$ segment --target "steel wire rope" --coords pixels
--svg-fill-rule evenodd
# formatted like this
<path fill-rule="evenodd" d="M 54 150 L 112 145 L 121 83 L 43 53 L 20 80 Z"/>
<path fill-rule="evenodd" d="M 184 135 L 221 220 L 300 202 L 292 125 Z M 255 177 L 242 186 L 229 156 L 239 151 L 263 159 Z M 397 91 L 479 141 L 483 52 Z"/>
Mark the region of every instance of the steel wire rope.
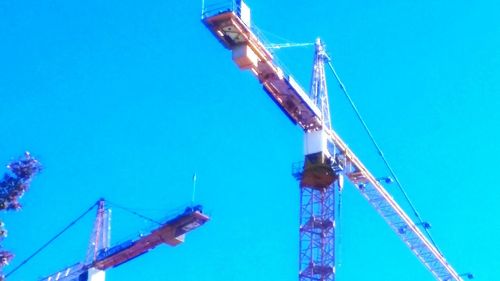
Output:
<path fill-rule="evenodd" d="M 257 29 L 257 30 L 261 35 L 265 35 L 266 36 L 265 40 L 266 39 L 270 36 L 274 37 L 277 39 L 284 41 L 284 43 L 295 43 L 291 40 L 289 39 L 278 35 L 267 30 L 265 30 L 261 28 L 256 26 L 254 22 L 252 28 L 253 29 Z M 267 41 L 269 41 L 268 39 Z"/>
<path fill-rule="evenodd" d="M 136 216 L 151 222 L 159 225 L 163 225 L 164 224 L 160 222 L 147 216 L 141 214 L 131 209 L 117 204 L 109 201 L 107 201 L 108 203 L 116 208 L 120 209 L 124 211 L 132 214 Z"/>
<path fill-rule="evenodd" d="M 420 225 L 424 225 L 424 221 L 422 220 L 420 215 L 410 199 L 401 182 L 400 181 L 391 165 L 389 163 L 375 139 L 369 128 L 364 120 L 347 90 L 336 71 L 329 56 L 326 57 L 328 65 L 339 85 L 344 95 L 348 100 L 350 104 L 358 119 L 362 125 L 364 129 L 385 165 L 405 199 L 411 208 Z M 442 254 L 436 244 L 427 228 L 423 226 L 423 229 L 430 241 L 439 253 Z"/>
<path fill-rule="evenodd" d="M 258 26 L 255 24 L 253 24 L 251 29 L 253 30 L 256 35 L 263 44 L 267 51 L 269 51 L 273 56 L 272 60 L 276 65 L 280 67 L 285 74 L 290 74 L 291 72 L 287 66 L 287 65 L 282 62 L 275 54 L 276 50 L 279 50 L 277 49 L 269 48 L 272 44 L 270 39 L 268 39 L 269 35 L 273 36 L 281 40 L 286 44 L 295 44 L 290 40 L 272 33 L 268 31 L 262 29 Z"/>
<path fill-rule="evenodd" d="M 96 202 L 83 213 L 74 220 L 63 229 L 45 243 L 24 260 L 18 265 L 5 275 L 6 278 L 21 268 L 43 250 L 58 238 L 65 232 L 74 225 L 98 205 L 98 202 Z"/>

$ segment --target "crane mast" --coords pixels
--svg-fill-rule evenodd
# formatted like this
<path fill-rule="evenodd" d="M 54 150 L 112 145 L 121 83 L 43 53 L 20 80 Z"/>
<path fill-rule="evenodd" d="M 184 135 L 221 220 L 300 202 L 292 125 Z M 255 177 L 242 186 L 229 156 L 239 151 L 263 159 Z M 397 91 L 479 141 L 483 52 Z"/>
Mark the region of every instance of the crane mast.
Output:
<path fill-rule="evenodd" d="M 331 124 L 331 120 L 329 106 L 329 101 L 326 82 L 325 71 L 325 62 L 329 62 L 329 58 L 326 52 L 323 42 L 321 42 L 320 38 L 317 38 L 315 44 L 315 51 L 313 67 L 311 83 L 311 87 L 309 96 L 313 101 L 319 108 L 321 112 L 323 123 L 323 127 L 330 129 L 332 128 Z"/>
<path fill-rule="evenodd" d="M 110 247 L 110 231 L 111 209 L 105 207 L 105 199 L 100 199 L 97 203 L 97 209 L 96 218 L 94 222 L 94 226 L 90 240 L 89 246 L 87 250 L 86 263 L 90 263 L 94 261 L 97 257 L 98 252 L 102 250 Z"/>
<path fill-rule="evenodd" d="M 291 75 L 285 73 L 253 29 L 251 24 L 250 9 L 243 1 L 239 0 L 225 4 L 205 5 L 202 11 L 202 22 L 225 48 L 231 51 L 233 60 L 241 70 L 249 70 L 263 86 L 263 90 L 293 123 L 299 125 L 305 133 L 305 159 L 303 164 L 294 166 L 293 173 L 300 182 L 300 234 L 299 277 L 300 281 L 313 280 L 335 280 L 335 215 L 334 211 L 335 193 L 334 183 L 341 182 L 342 175 L 346 176 L 401 239 L 437 280 L 463 280 L 440 252 L 392 197 L 331 127 L 328 99 L 324 69 L 324 64 L 328 59 L 322 42 L 317 40 L 315 46 L 315 59 L 309 97 Z"/>
<path fill-rule="evenodd" d="M 306 281 L 319 280 L 323 281 L 335 279 L 335 189 L 333 184 L 341 168 L 339 165 L 335 171 L 331 161 L 331 155 L 328 150 L 325 128 L 331 128 L 328 98 L 325 75 L 324 64 L 328 57 L 319 37 L 316 42 L 310 93 L 310 97 L 314 104 L 320 109 L 323 125 L 321 129 L 313 131 L 306 131 L 304 139 L 305 157 L 301 170 L 294 172 L 294 176 L 300 181 L 300 214 L 299 243 L 299 281 Z"/>

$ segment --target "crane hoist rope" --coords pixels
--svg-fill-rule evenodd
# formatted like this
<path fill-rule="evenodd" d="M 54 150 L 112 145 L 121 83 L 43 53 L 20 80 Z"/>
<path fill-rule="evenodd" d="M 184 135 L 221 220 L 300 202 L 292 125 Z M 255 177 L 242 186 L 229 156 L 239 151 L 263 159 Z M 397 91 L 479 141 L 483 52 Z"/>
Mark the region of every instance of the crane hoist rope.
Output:
<path fill-rule="evenodd" d="M 138 217 L 146 220 L 153 223 L 158 225 L 162 225 L 162 223 L 156 220 L 144 215 L 137 212 L 131 209 L 117 204 L 109 201 L 107 201 L 108 205 L 114 206 L 114 207 L 122 210 Z"/>

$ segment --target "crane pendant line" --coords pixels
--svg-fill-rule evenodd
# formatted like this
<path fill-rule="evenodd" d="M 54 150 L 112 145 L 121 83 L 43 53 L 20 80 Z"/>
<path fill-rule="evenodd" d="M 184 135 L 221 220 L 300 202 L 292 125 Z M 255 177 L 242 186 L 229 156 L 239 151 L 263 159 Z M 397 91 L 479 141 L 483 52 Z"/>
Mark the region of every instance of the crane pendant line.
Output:
<path fill-rule="evenodd" d="M 229 6 L 205 6 L 202 13 L 202 21 L 215 37 L 224 47 L 232 52 L 232 58 L 241 70 L 249 70 L 258 80 L 262 84 L 263 89 L 290 120 L 301 127 L 306 134 L 306 138 L 323 140 L 323 138 L 315 138 L 313 134 L 322 134 L 326 136 L 326 142 L 317 143 L 323 153 L 314 156 L 307 153 L 304 165 L 299 165 L 293 172 L 301 182 L 301 186 L 311 186 L 318 189 L 325 188 L 335 181 L 339 168 L 354 185 L 437 280 L 463 280 L 460 276 L 433 244 L 422 232 L 412 220 L 337 134 L 333 129 L 326 127 L 322 110 L 305 92 L 292 76 L 285 73 L 259 38 L 253 31 L 251 23 L 250 10 L 243 1 L 232 1 Z M 322 173 L 328 174 L 321 177 L 322 183 L 318 183 L 316 177 Z M 309 169 L 322 161 L 324 165 L 318 165 L 319 170 Z M 315 157 L 321 158 L 311 161 Z"/>
<path fill-rule="evenodd" d="M 69 229 L 73 226 L 84 217 L 92 210 L 93 210 L 97 203 L 94 203 L 84 212 L 71 222 L 64 228 L 45 243 L 24 260 L 7 274 L 6 273 L 6 277 L 7 277 L 14 273 L 23 266 L 27 263 L 42 251 L 58 238 Z"/>
<path fill-rule="evenodd" d="M 361 123 L 364 129 L 372 143 L 375 149 L 381 158 L 386 167 L 405 199 L 408 203 L 418 221 L 418 223 L 422 225 L 425 223 L 422 219 L 420 215 L 410 199 L 403 186 L 391 165 L 390 165 L 381 149 L 367 125 L 349 94 L 345 86 L 341 80 L 334 67 L 331 61 L 332 60 L 328 60 L 328 65 L 334 76 L 340 88 L 349 102 L 358 119 Z M 424 227 L 424 230 L 431 243 L 435 246 L 438 251 L 440 251 L 433 239 L 432 236 L 426 227 Z"/>

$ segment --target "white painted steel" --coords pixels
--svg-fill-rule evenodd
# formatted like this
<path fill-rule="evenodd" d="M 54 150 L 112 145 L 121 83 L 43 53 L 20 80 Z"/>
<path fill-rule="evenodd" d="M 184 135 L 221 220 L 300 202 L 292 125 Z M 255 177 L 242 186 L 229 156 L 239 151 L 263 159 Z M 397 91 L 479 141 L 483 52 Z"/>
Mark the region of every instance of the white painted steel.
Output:
<path fill-rule="evenodd" d="M 322 152 L 328 155 L 329 155 L 329 152 L 327 148 L 327 136 L 324 130 L 318 130 L 320 131 L 315 131 L 305 132 L 304 137 L 304 155 L 308 155 L 320 152 Z"/>

